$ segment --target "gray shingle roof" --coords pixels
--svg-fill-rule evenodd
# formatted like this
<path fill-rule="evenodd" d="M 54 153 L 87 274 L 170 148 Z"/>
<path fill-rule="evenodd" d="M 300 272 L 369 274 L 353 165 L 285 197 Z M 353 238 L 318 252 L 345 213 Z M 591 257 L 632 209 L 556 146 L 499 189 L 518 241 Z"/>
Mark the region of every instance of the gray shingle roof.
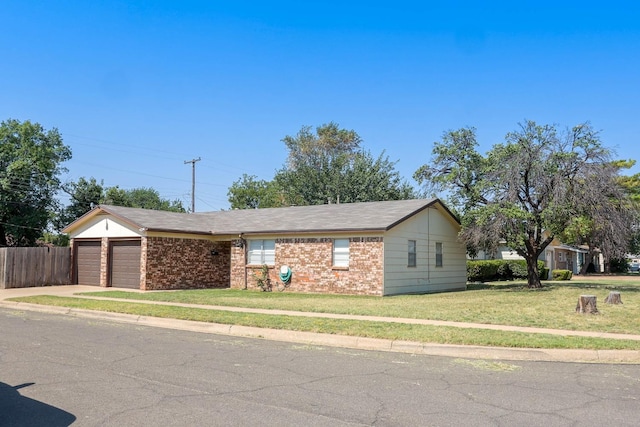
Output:
<path fill-rule="evenodd" d="M 307 206 L 244 210 L 236 210 L 189 214 L 105 205 L 100 205 L 98 208 L 138 227 L 154 231 L 167 231 L 204 234 L 236 235 L 242 233 L 275 233 L 362 231 L 385 231 L 426 208 L 440 202 L 438 199 L 414 199 L 410 200 Z"/>

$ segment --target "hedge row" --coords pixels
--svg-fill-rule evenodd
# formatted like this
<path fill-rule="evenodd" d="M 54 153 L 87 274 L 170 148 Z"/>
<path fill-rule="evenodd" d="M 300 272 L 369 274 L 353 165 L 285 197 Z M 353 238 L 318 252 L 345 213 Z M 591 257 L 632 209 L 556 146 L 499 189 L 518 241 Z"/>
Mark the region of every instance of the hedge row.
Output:
<path fill-rule="evenodd" d="M 553 270 L 552 273 L 552 280 L 570 280 L 572 277 L 572 272 L 569 270 Z"/>
<path fill-rule="evenodd" d="M 467 261 L 467 280 L 470 282 L 483 282 L 490 281 L 528 279 L 526 260 L 483 260 L 481 261 Z M 541 280 L 547 280 L 549 271 L 544 265 L 543 261 L 538 261 L 537 265 L 539 274 Z"/>

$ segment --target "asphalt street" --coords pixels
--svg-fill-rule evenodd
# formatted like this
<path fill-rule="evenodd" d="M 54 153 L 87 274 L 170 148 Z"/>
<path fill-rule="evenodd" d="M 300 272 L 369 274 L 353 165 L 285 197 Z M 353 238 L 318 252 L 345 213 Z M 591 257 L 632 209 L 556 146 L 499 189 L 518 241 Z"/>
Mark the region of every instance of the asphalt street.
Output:
<path fill-rule="evenodd" d="M 195 425 L 334 426 L 347 425 L 390 426 L 498 426 L 637 425 L 640 414 L 640 365 L 584 364 L 553 362 L 504 362 L 323 347 L 174 330 L 53 314 L 0 309 L 0 426 L 190 426 Z"/>

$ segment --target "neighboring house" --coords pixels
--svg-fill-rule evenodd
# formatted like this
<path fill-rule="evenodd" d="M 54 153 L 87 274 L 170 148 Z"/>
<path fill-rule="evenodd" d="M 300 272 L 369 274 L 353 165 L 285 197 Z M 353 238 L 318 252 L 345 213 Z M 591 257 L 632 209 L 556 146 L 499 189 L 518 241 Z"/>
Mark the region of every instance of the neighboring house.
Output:
<path fill-rule="evenodd" d="M 464 290 L 466 286 L 466 259 L 464 246 L 456 239 L 461 226 L 454 215 L 437 199 L 324 205 L 187 214 L 103 205 L 98 206 L 65 228 L 71 239 L 74 283 L 102 286 L 126 287 L 144 290 L 206 288 L 256 288 L 255 276 L 266 263 L 272 281 L 279 281 L 280 267 L 287 266 L 293 271 L 288 289 L 299 292 L 386 295 Z"/>
<path fill-rule="evenodd" d="M 585 261 L 588 251 L 588 247 L 584 246 L 572 246 L 561 243 L 558 239 L 554 239 L 545 249 L 544 253 L 539 256 L 539 260 L 544 262 L 545 266 L 551 270 L 560 269 L 572 271 L 574 275 L 579 273 Z M 491 259 L 520 260 L 524 259 L 515 251 L 504 245 L 500 245 L 493 256 L 480 251 L 475 259 Z M 603 272 L 603 267 L 602 256 L 599 252 L 593 261 L 596 272 Z"/>

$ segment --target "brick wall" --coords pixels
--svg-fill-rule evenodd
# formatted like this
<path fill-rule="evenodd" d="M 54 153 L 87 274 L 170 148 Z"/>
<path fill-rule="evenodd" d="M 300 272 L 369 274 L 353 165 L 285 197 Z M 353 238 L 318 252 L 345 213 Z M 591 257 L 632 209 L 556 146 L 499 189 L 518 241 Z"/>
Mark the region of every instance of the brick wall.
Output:
<path fill-rule="evenodd" d="M 300 238 L 276 239 L 275 256 L 275 266 L 270 269 L 270 277 L 274 284 L 280 283 L 279 274 L 279 268 L 283 265 L 288 265 L 292 270 L 292 278 L 288 290 L 298 292 L 370 295 L 382 295 L 383 279 L 383 237 L 363 238 L 350 238 L 350 259 L 348 268 L 341 268 L 333 267 L 333 238 Z M 246 280 L 248 289 L 255 289 L 257 284 L 253 274 L 259 275 L 261 266 L 247 266 L 246 271 Z M 231 285 L 234 289 L 244 287 L 244 280 L 240 281 L 234 278 Z M 234 276 L 244 272 L 235 265 L 232 269 Z M 244 249 L 242 249 L 242 258 L 238 257 L 238 261 L 244 261 Z"/>
<path fill-rule="evenodd" d="M 109 243 L 109 239 L 106 237 L 102 237 L 101 242 L 101 250 L 100 273 L 100 287 L 108 287 L 108 261 Z"/>
<path fill-rule="evenodd" d="M 145 269 L 143 290 L 203 288 L 220 288 L 229 287 L 230 283 L 231 261 L 231 242 L 217 242 L 201 239 L 194 239 L 159 237 L 147 237 L 143 242 L 141 269 Z M 212 250 L 218 251 L 218 255 L 211 255 Z"/>
<path fill-rule="evenodd" d="M 245 277 L 246 271 L 245 265 L 246 263 L 246 251 L 245 253 L 244 241 L 236 240 L 231 243 L 231 276 L 230 287 L 236 289 L 245 289 L 246 285 Z"/>

